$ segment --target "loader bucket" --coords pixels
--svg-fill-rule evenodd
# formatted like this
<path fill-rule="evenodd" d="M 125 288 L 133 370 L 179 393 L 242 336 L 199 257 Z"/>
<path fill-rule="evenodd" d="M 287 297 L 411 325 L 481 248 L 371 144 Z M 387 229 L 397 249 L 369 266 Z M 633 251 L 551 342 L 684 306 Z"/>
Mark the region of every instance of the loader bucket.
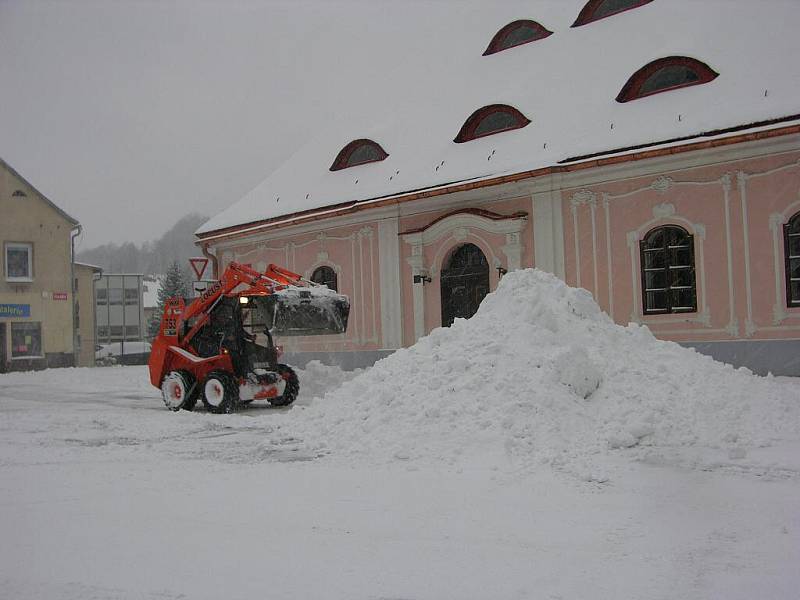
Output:
<path fill-rule="evenodd" d="M 292 287 L 258 299 L 259 310 L 264 312 L 262 322 L 269 324 L 272 335 L 285 336 L 304 336 L 340 334 L 346 331 L 350 307 L 348 297 L 324 288 L 296 288 Z"/>

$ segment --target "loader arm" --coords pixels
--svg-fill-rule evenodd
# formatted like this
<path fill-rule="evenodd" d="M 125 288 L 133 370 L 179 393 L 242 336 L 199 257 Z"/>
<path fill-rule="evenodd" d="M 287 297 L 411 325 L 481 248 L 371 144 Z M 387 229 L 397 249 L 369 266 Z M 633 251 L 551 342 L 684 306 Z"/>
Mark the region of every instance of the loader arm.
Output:
<path fill-rule="evenodd" d="M 251 295 L 270 295 L 291 285 L 302 287 L 308 285 L 299 275 L 271 263 L 263 274 L 251 268 L 234 262 L 229 264 L 220 280 L 216 282 L 205 292 L 188 306 L 183 312 L 178 323 L 178 340 L 182 346 L 189 344 L 194 337 L 209 320 L 211 312 L 216 304 L 223 296 L 230 295 L 241 286 L 247 286 L 241 292 L 245 291 Z M 189 331 L 182 335 L 184 323 L 189 322 L 195 318 L 197 319 Z"/>

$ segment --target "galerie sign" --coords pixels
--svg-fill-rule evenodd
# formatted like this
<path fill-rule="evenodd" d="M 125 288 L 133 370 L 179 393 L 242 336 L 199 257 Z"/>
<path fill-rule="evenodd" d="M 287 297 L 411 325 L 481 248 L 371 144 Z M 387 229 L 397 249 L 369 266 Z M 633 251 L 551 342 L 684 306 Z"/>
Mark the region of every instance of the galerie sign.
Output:
<path fill-rule="evenodd" d="M 30 304 L 0 304 L 0 318 L 23 318 L 30 317 Z"/>

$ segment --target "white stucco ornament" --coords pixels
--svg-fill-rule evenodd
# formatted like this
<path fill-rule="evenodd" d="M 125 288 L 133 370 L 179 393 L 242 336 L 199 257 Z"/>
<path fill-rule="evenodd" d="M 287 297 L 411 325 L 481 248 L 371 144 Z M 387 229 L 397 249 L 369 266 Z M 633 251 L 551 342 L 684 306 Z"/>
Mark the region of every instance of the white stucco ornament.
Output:
<path fill-rule="evenodd" d="M 659 219 L 664 218 L 668 218 L 675 215 L 676 211 L 675 206 L 670 203 L 660 203 L 662 204 L 655 205 L 652 210 L 654 218 Z"/>
<path fill-rule="evenodd" d="M 656 178 L 651 185 L 651 188 L 660 194 L 664 194 L 671 189 L 674 185 L 674 181 L 671 177 L 665 176 L 661 176 Z"/>
<path fill-rule="evenodd" d="M 587 204 L 593 204 L 596 200 L 596 194 L 589 190 L 583 189 L 573 194 L 571 200 L 571 204 L 573 208 L 580 205 Z"/>

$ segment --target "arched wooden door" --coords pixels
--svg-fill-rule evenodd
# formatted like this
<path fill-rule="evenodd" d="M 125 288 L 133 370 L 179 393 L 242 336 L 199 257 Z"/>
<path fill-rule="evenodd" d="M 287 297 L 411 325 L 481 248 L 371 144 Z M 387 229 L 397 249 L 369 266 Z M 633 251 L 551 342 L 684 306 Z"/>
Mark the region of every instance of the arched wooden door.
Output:
<path fill-rule="evenodd" d="M 457 317 L 468 318 L 475 314 L 482 300 L 489 293 L 489 268 L 487 259 L 481 250 L 475 244 L 466 244 L 455 250 L 441 274 L 441 302 L 442 326 L 450 326 Z"/>

